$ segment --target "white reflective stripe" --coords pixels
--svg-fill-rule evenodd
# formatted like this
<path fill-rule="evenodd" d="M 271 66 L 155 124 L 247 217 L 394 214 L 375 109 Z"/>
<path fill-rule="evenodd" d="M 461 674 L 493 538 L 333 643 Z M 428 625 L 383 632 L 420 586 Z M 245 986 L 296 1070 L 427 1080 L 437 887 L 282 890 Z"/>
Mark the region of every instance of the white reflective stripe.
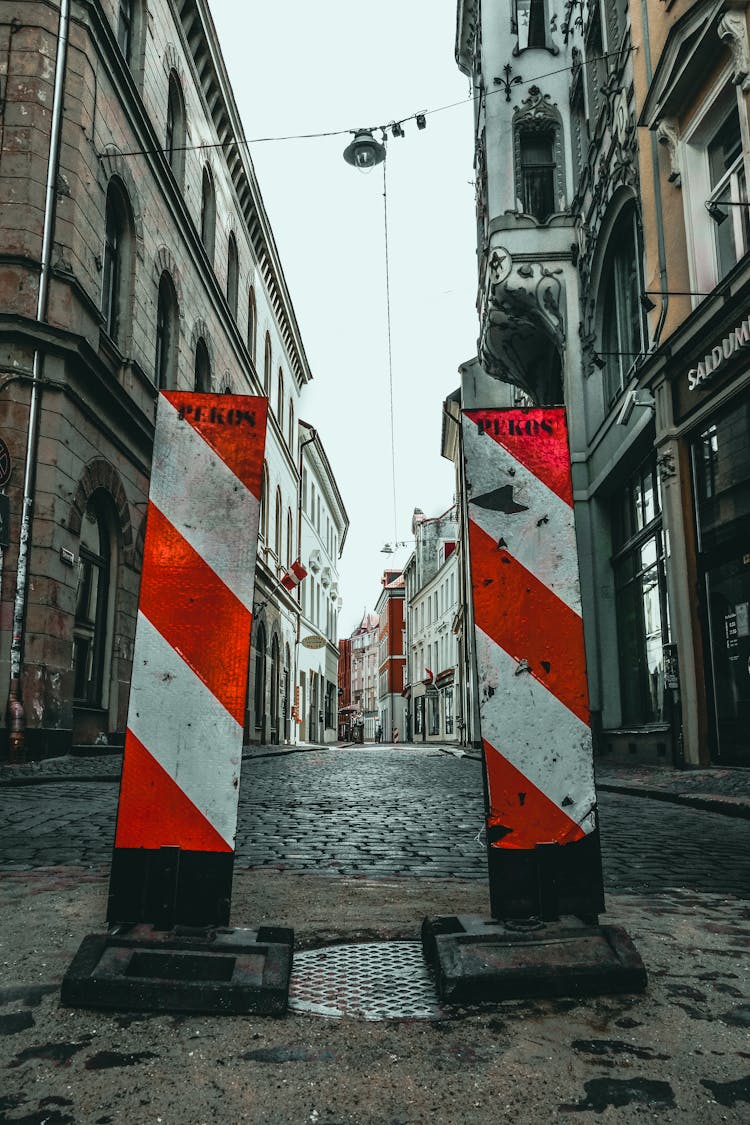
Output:
<path fill-rule="evenodd" d="M 239 787 L 236 783 L 240 773 L 243 729 L 140 611 L 138 616 L 128 719 L 128 727 L 229 845 L 234 848 Z"/>
<path fill-rule="evenodd" d="M 149 499 L 252 613 L 255 560 L 259 519 L 259 502 L 244 484 L 189 423 L 179 420 L 178 412 L 164 397 L 160 396 Z"/>
<path fill-rule="evenodd" d="M 479 703 L 482 735 L 491 745 L 588 834 L 595 828 L 594 810 L 596 802 L 591 735 L 590 729 L 529 673 L 518 674 L 518 663 L 480 629 L 476 628 Z"/>
<path fill-rule="evenodd" d="M 470 466 L 469 517 L 496 542 L 504 538 L 509 553 L 580 617 L 581 603 L 577 548 L 572 509 L 538 478 L 488 435 L 480 436 L 476 425 L 470 422 L 464 428 L 467 462 Z M 511 485 L 514 501 L 529 510 L 508 514 L 482 507 L 472 502 L 472 498 Z"/>

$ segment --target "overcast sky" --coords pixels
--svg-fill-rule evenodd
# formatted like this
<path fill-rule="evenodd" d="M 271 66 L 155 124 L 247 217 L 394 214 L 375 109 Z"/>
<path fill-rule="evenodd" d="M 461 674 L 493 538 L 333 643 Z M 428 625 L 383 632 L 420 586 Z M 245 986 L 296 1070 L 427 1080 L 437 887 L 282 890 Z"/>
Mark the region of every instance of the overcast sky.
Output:
<path fill-rule="evenodd" d="M 407 123 L 404 138 L 388 140 L 387 176 L 396 475 L 396 518 L 394 514 L 391 462 L 382 167 L 365 176 L 342 161 L 349 136 L 250 144 L 251 152 L 314 378 L 303 399 L 303 418 L 319 429 L 349 515 L 351 527 L 340 564 L 342 603 L 339 636 L 347 636 L 379 597 L 383 568 L 405 563 L 411 545 L 390 556 L 380 552 L 384 542 L 409 538 L 414 507 L 433 517 L 452 505 L 454 467 L 440 456 L 442 399 L 458 385 L 457 365 L 475 354 L 477 332 L 472 110 L 467 80 L 453 60 L 457 0 L 381 0 L 375 5 L 348 0 L 209 1 L 247 138 L 376 127 L 427 110 L 427 129 Z M 458 101 L 457 108 L 428 112 Z"/>

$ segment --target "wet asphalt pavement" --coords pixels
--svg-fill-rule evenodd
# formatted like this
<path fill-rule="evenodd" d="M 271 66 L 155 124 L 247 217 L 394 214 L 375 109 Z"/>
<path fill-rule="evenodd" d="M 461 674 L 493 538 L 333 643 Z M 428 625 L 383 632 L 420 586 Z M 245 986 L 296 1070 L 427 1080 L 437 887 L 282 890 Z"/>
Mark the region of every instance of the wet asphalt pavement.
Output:
<path fill-rule="evenodd" d="M 243 763 L 236 864 L 238 869 L 267 869 L 372 878 L 402 877 L 486 879 L 484 851 L 480 838 L 483 820 L 481 766 L 477 761 L 430 750 L 381 748 L 329 749 L 254 759 Z M 600 792 L 599 800 L 605 882 L 608 892 L 645 892 L 677 887 L 750 898 L 750 822 L 639 797 Z M 115 782 L 62 781 L 0 790 L 0 869 L 10 870 L 66 864 L 96 868 L 109 864 L 119 788 Z"/>

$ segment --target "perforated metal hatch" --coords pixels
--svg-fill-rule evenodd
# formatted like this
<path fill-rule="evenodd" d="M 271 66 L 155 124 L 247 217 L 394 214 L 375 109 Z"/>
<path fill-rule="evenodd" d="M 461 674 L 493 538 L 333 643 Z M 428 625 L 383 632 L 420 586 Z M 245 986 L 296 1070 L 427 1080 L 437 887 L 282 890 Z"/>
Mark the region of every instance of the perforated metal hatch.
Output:
<path fill-rule="evenodd" d="M 345 1017 L 373 1020 L 423 1019 L 432 1020 L 446 1018 L 448 1014 L 439 1004 L 434 983 L 424 959 L 421 942 L 383 942 L 331 946 L 294 954 L 288 1006 L 291 1010 L 335 1018 Z"/>

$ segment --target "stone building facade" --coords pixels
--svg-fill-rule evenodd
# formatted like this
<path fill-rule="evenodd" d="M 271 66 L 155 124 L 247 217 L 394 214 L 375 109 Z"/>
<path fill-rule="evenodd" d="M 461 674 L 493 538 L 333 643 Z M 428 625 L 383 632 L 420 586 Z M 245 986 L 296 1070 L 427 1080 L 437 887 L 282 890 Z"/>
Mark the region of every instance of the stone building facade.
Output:
<path fill-rule="evenodd" d="M 563 403 L 568 415 L 591 706 L 597 750 L 631 761 L 750 764 L 746 719 L 750 713 L 748 533 L 750 465 L 741 435 L 747 430 L 748 168 L 748 37 L 746 9 L 722 2 L 532 1 L 459 0 L 456 59 L 475 84 L 479 355 L 463 369 L 461 391 L 445 405 L 454 419 L 462 407 Z M 443 446 L 460 461 L 460 442 L 450 425 Z"/>
<path fill-rule="evenodd" d="M 79 743 L 120 740 L 125 727 L 156 398 L 160 387 L 268 395 L 270 403 L 261 534 L 258 556 L 254 623 L 246 738 L 278 741 L 286 737 L 278 685 L 293 680 L 300 603 L 281 584 L 287 557 L 298 555 L 299 434 L 300 398 L 311 374 L 206 0 L 43 0 L 37 3 L 0 3 L 1 141 L 0 435 L 9 450 L 13 469 L 6 489 L 10 510 L 10 544 L 3 553 L 0 601 L 0 681 L 6 697 L 15 661 L 28 750 L 49 755 Z M 31 512 L 26 593 L 20 608 L 16 590 L 23 507 Z M 38 309 L 40 275 L 50 285 L 44 308 Z M 59 152 L 50 144 L 56 115 L 60 125 Z"/>

